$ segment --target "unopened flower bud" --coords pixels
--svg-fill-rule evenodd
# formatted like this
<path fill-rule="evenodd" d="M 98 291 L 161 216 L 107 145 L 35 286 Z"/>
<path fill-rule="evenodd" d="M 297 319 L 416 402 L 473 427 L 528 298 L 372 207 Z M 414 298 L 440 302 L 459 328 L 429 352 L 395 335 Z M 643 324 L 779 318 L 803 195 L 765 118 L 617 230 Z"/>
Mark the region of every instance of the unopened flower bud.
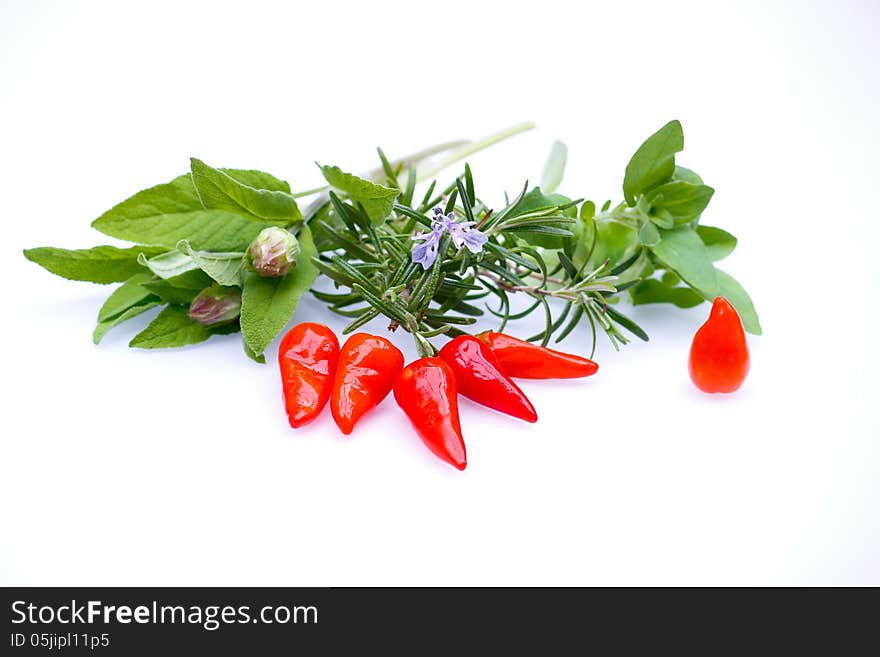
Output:
<path fill-rule="evenodd" d="M 239 316 L 241 309 L 241 290 L 236 287 L 225 287 L 217 285 L 203 289 L 192 301 L 189 310 L 189 318 L 206 326 L 214 326 L 231 322 Z"/>
<path fill-rule="evenodd" d="M 287 230 L 277 227 L 270 227 L 261 231 L 248 247 L 247 256 L 248 267 L 264 277 L 282 277 L 295 267 L 300 248 L 297 238 Z"/>

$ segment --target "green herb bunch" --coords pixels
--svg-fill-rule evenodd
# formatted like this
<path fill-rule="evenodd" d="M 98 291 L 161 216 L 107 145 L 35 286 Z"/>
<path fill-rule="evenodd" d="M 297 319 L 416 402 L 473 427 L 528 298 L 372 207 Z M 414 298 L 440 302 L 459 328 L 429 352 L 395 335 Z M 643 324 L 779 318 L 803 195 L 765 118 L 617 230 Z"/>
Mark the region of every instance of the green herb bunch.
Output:
<path fill-rule="evenodd" d="M 620 297 L 627 295 L 632 304 L 669 303 L 686 309 L 722 294 L 738 309 L 747 332 L 760 334 L 760 323 L 748 294 L 733 277 L 713 265 L 735 249 L 736 239 L 724 230 L 699 224 L 714 192 L 697 174 L 674 163 L 684 144 L 681 124 L 673 120 L 645 141 L 632 157 L 625 171 L 622 202 L 597 204 L 555 193 L 563 177 L 567 149 L 559 141 L 553 145 L 540 188 L 524 185 L 519 193 L 498 206 L 479 197 L 471 167 L 441 189 L 435 174 L 488 146 L 531 127 L 523 123 L 479 141 L 444 144 L 393 162 L 379 149 L 381 168 L 362 177 L 320 164 L 326 187 L 294 193 L 286 182 L 261 171 L 215 168 L 192 158 L 191 172 L 133 195 L 91 223 L 103 234 L 137 244 L 130 247 L 101 246 L 80 250 L 43 247 L 24 250 L 26 258 L 67 279 L 105 284 L 121 282 L 101 307 L 93 337 L 97 344 L 111 328 L 155 307 L 164 307 L 149 325 L 132 339 L 129 346 L 143 348 L 177 347 L 202 342 L 213 335 L 242 331 L 245 353 L 263 363 L 266 348 L 288 323 L 302 295 L 309 291 L 336 313 L 352 319 L 343 332 L 348 333 L 383 315 L 392 329 L 409 332 L 423 356 L 435 353 L 432 337 L 460 334 L 487 312 L 498 318 L 499 330 L 535 311 L 544 314 L 545 330 L 527 339 L 546 343 L 562 340 L 581 324 L 592 330 L 594 351 L 600 330 L 617 349 L 631 335 L 647 341 L 647 333 L 618 308 Z M 439 214 L 480 234 L 479 247 L 464 248 L 448 233 L 437 232 L 436 256 L 430 262 L 413 259 L 413 245 L 431 231 Z M 321 274 L 334 283 L 312 288 Z M 511 303 L 516 296 L 529 299 L 523 309 Z M 313 199 L 302 211 L 297 200 L 305 196 Z M 416 196 L 417 184 L 427 182 L 427 190 Z"/>

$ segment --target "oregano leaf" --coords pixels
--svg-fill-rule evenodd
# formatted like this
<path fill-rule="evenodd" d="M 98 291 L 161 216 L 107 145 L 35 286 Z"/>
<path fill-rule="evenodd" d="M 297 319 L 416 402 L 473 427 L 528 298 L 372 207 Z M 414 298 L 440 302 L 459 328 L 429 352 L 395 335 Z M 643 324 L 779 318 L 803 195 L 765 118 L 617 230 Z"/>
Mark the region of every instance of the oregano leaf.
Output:
<path fill-rule="evenodd" d="M 630 292 L 633 304 L 638 305 L 657 303 L 670 303 L 680 308 L 691 308 L 704 302 L 704 298 L 699 293 L 688 287 L 681 287 L 671 286 L 655 279 L 647 279 L 634 286 Z"/>
<path fill-rule="evenodd" d="M 758 316 L 750 297 L 741 284 L 735 279 L 724 271 L 716 270 L 720 288 L 720 295 L 726 298 L 736 309 L 740 316 L 745 330 L 753 335 L 762 335 L 762 330 Z"/>
<path fill-rule="evenodd" d="M 660 230 L 661 238 L 659 242 L 651 247 L 652 252 L 665 267 L 674 271 L 684 280 L 707 298 L 713 298 L 719 294 L 719 282 L 707 250 L 701 239 L 693 229 L 686 227 L 673 230 Z"/>
<path fill-rule="evenodd" d="M 677 226 L 699 217 L 708 205 L 714 193 L 714 189 L 706 185 L 673 180 L 656 187 L 646 194 L 646 198 L 651 207 L 653 212 L 661 210 L 669 214 Z"/>
<path fill-rule="evenodd" d="M 637 150 L 627 165 L 623 186 L 624 197 L 628 205 L 632 207 L 636 205 L 636 197 L 656 185 L 670 178 L 675 170 L 675 154 L 684 148 L 682 127 L 678 120 L 672 120 L 647 139 Z"/>
<path fill-rule="evenodd" d="M 737 239 L 730 233 L 719 228 L 715 227 L 701 225 L 696 228 L 697 233 L 706 246 L 710 259 L 714 262 L 724 258 L 734 251 L 737 244 Z"/>

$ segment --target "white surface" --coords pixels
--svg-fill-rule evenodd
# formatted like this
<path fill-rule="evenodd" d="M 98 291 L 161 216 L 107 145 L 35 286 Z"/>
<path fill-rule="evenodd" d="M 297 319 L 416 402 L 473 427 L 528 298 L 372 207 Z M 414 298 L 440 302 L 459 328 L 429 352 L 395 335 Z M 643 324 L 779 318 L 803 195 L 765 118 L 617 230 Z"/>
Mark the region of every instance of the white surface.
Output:
<path fill-rule="evenodd" d="M 798 4 L 614 3 L 575 11 L 576 3 L 413 3 L 149 4 L 6 3 L 0 9 L 0 183 L 3 191 L 4 393 L 0 465 L 0 584 L 358 585 L 369 584 L 880 584 L 880 526 L 877 322 L 878 7 L 873 2 Z M 741 241 L 725 265 L 753 294 L 766 335 L 751 341 L 753 370 L 741 393 L 727 397 L 703 396 L 690 385 L 685 364 L 690 339 L 709 309 L 639 308 L 634 315 L 653 337 L 618 354 L 600 342 L 600 374 L 582 382 L 523 382 L 542 418 L 533 427 L 461 402 L 470 466 L 461 474 L 431 456 L 390 399 L 345 440 L 327 415 L 296 434 L 285 425 L 274 365 L 261 368 L 244 359 L 235 336 L 180 351 L 145 352 L 126 349 L 135 326 L 116 329 L 99 349 L 89 343 L 94 317 L 107 288 L 57 279 L 21 258 L 23 246 L 83 247 L 109 240 L 89 229 L 88 222 L 126 195 L 184 172 L 191 154 L 218 165 L 263 168 L 305 188 L 320 182 L 314 159 L 359 170 L 372 165 L 375 145 L 397 155 L 443 139 L 480 136 L 526 118 L 542 128 L 471 159 L 483 197 L 538 179 L 551 141 L 562 137 L 571 149 L 563 193 L 618 199 L 625 162 L 642 139 L 674 116 L 683 122 L 687 147 L 678 161 L 699 171 L 718 191 L 703 222 L 730 229 Z M 309 299 L 294 317 L 340 324 Z M 563 348 L 585 352 L 589 342 L 583 331 Z"/>

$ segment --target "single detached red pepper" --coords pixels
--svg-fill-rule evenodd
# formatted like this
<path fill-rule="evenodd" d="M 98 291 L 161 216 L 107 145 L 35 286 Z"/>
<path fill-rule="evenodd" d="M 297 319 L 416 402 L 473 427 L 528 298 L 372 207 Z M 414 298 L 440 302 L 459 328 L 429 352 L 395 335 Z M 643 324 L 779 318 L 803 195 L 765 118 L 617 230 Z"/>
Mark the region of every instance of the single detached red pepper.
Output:
<path fill-rule="evenodd" d="M 542 379 L 577 378 L 593 375 L 598 371 L 598 364 L 589 359 L 539 346 L 502 333 L 486 331 L 475 336 L 488 345 L 507 375 L 516 378 Z"/>
<path fill-rule="evenodd" d="M 475 337 L 466 334 L 455 338 L 445 345 L 439 353 L 439 357 L 452 367 L 460 393 L 478 403 L 498 411 L 529 422 L 536 422 L 537 414 L 533 406 L 521 389 L 505 374 L 497 358 L 486 344 Z"/>
<path fill-rule="evenodd" d="M 735 308 L 723 297 L 715 297 L 708 320 L 697 330 L 692 343 L 689 358 L 689 371 L 691 379 L 700 390 L 710 393 L 728 393 L 737 390 L 745 379 L 750 367 L 750 358 L 744 330 L 739 316 Z"/>
<path fill-rule="evenodd" d="M 334 420 L 344 434 L 350 434 L 355 424 L 363 415 L 376 406 L 390 393 L 395 380 L 404 366 L 404 357 L 401 351 L 385 338 L 364 333 L 357 333 L 348 338 L 341 350 L 331 395 L 331 409 Z"/>
<path fill-rule="evenodd" d="M 466 450 L 461 431 L 458 408 L 456 379 L 450 366 L 442 359 L 429 357 L 416 360 L 403 369 L 393 386 L 395 400 L 404 411 L 424 443 L 440 458 L 462 471 L 466 466 Z"/>
<path fill-rule="evenodd" d="M 324 325 L 306 322 L 296 325 L 285 335 L 280 344 L 278 358 L 281 375 L 284 400 L 290 424 L 294 428 L 302 426 L 314 420 L 330 398 L 332 382 L 335 375 L 339 353 L 339 343 L 334 333 Z"/>

